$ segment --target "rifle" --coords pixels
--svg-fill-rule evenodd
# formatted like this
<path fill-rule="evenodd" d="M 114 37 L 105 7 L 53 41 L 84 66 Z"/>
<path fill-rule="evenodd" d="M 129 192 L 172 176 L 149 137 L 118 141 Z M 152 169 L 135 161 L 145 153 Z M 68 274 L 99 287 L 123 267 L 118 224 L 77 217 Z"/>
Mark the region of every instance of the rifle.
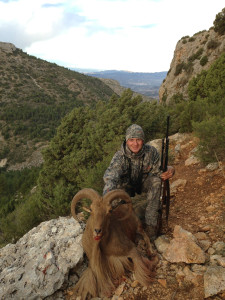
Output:
<path fill-rule="evenodd" d="M 166 211 L 166 223 L 168 227 L 168 222 L 170 203 L 170 186 L 169 179 L 168 179 L 164 181 L 162 181 L 161 186 L 160 203 L 159 214 L 157 222 L 157 236 L 161 234 L 162 226 L 162 221 L 163 209 L 167 210 Z M 167 116 L 167 120 L 166 137 L 162 139 L 161 161 L 161 164 L 160 169 L 164 172 L 168 171 L 167 170 L 168 164 L 168 160 L 169 140 L 169 136 L 168 138 L 169 132 L 169 122 L 170 116 Z"/>

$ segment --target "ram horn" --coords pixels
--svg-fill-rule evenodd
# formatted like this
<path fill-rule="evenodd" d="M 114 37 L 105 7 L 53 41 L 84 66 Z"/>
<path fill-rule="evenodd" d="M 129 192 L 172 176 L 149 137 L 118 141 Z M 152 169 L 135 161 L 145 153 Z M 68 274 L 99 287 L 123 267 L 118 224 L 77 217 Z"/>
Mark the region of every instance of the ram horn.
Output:
<path fill-rule="evenodd" d="M 75 211 L 76 205 L 78 201 L 84 198 L 90 199 L 92 201 L 99 201 L 101 198 L 99 194 L 94 190 L 90 188 L 85 188 L 81 190 L 73 197 L 71 204 L 71 211 L 72 215 L 75 220 L 79 221 Z"/>
<path fill-rule="evenodd" d="M 117 207 L 123 204 L 128 204 L 128 208 L 125 214 L 120 220 L 124 220 L 128 218 L 132 212 L 132 201 L 128 193 L 121 189 L 115 189 L 117 190 L 113 190 L 104 195 L 103 200 L 106 204 L 110 204 L 111 206 L 112 201 L 116 199 L 120 199 L 124 201 L 125 202 L 120 202 Z"/>

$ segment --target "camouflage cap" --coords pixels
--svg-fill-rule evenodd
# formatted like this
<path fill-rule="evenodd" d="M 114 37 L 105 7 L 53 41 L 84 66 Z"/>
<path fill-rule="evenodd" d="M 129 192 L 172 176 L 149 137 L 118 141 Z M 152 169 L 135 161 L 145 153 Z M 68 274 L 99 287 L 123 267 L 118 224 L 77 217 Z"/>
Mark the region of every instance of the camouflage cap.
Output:
<path fill-rule="evenodd" d="M 127 128 L 126 133 L 126 142 L 128 139 L 135 138 L 142 139 L 144 142 L 144 132 L 142 128 L 140 128 L 142 127 L 136 124 L 133 124 Z"/>

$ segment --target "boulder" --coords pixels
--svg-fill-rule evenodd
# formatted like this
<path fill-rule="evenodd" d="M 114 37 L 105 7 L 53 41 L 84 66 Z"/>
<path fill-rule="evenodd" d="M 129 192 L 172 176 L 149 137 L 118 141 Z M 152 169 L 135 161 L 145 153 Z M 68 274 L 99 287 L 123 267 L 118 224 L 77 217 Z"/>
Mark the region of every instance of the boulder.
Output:
<path fill-rule="evenodd" d="M 79 223 L 72 218 L 60 217 L 60 218 L 44 222 L 31 230 L 26 234 L 15 244 L 9 244 L 0 250 L 0 299 L 43 299 L 53 294 L 68 282 L 69 271 L 74 268 L 83 261 L 83 249 L 81 243 L 81 239 L 83 231 Z"/>

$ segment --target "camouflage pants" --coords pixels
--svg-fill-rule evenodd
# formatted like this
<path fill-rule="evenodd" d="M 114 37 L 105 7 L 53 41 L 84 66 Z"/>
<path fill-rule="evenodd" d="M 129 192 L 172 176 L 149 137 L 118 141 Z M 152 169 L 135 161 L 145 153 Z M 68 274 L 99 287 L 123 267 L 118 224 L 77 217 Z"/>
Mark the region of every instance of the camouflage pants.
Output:
<path fill-rule="evenodd" d="M 157 221 L 159 212 L 160 204 L 160 198 L 161 184 L 161 180 L 159 177 L 150 175 L 149 173 L 149 175 L 142 184 L 142 192 L 146 192 L 147 200 L 147 206 L 145 212 L 145 221 L 146 225 L 150 225 L 155 227 L 157 225 Z"/>
<path fill-rule="evenodd" d="M 141 193 L 146 193 L 147 203 L 145 210 L 145 224 L 148 225 L 155 227 L 157 225 L 157 221 L 159 212 L 160 204 L 161 179 L 159 177 L 149 174 L 148 176 L 142 183 Z M 123 189 L 131 195 L 130 191 L 132 187 L 126 184 L 122 185 L 118 185 L 117 188 L 119 188 Z M 140 216 L 138 216 L 142 219 L 144 217 Z"/>

